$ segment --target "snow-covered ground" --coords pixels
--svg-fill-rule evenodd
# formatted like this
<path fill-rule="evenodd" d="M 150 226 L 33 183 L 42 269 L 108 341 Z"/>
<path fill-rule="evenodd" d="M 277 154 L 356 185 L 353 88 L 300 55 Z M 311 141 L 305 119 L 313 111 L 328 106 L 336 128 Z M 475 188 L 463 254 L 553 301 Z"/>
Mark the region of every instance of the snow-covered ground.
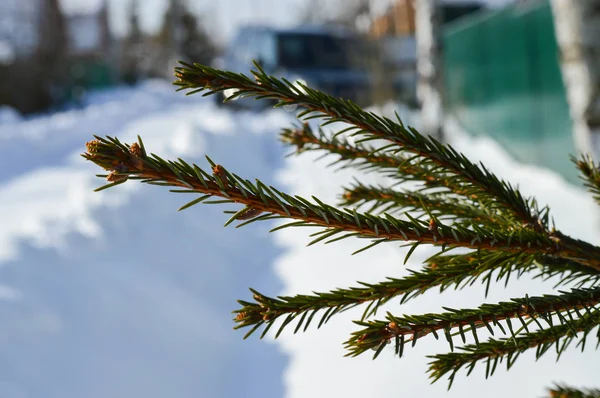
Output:
<path fill-rule="evenodd" d="M 426 375 L 426 355 L 447 350 L 447 344 L 424 338 L 399 361 L 386 351 L 376 362 L 366 356 L 353 359 L 343 358 L 342 343 L 352 329 L 356 312 L 341 313 L 322 328 L 295 335 L 284 332 L 276 344 L 253 337 L 242 342 L 242 331 L 233 331 L 230 311 L 237 308 L 236 299 L 249 299 L 248 286 L 270 295 L 320 291 L 404 274 L 403 250 L 393 245 L 377 247 L 354 257 L 349 254 L 363 242 L 342 241 L 335 244 L 304 247 L 309 240 L 305 228 L 268 235 L 269 224 L 256 224 L 240 229 L 222 227 L 225 208 L 199 205 L 180 213 L 175 210 L 189 199 L 157 187 L 129 183 L 97 194 L 91 191 L 103 182 L 93 176 L 99 170 L 79 157 L 92 134 L 115 135 L 127 142 L 141 134 L 149 150 L 167 158 L 178 157 L 204 165 L 204 154 L 247 178 L 257 178 L 293 193 L 318 196 L 334 204 L 340 187 L 352 177 L 351 171 L 334 172 L 310 155 L 283 159 L 285 151 L 277 139 L 277 131 L 293 122 L 293 113 L 273 109 L 262 113 L 233 112 L 215 107 L 212 101 L 195 96 L 185 97 L 166 82 L 150 81 L 136 88 L 122 88 L 92 95 L 86 108 L 23 120 L 11 116 L 0 120 L 0 388 L 0 397 L 262 397 L 472 396 L 474 391 L 486 391 L 486 396 L 540 396 L 552 380 L 582 385 L 597 386 L 598 355 L 591 345 L 583 355 L 572 349 L 556 364 L 551 354 L 534 364 L 533 355 L 524 355 L 510 372 L 501 371 L 485 382 L 481 368 L 467 379 L 459 376 L 449 394 L 443 381 L 430 387 Z M 599 244 L 598 211 L 587 194 L 548 171 L 516 164 L 490 140 L 468 138 L 450 124 L 452 144 L 470 157 L 483 160 L 490 168 L 550 205 L 558 227 L 565 232 Z M 387 307 L 396 314 L 439 310 L 441 306 L 473 307 L 485 300 L 479 287 L 459 292 L 430 293 L 401 307 L 392 303 Z M 495 287 L 486 301 L 551 292 L 551 285 L 524 279 L 504 289 Z M 407 268 L 417 268 L 427 249 L 414 255 Z"/>
<path fill-rule="evenodd" d="M 282 167 L 282 151 L 274 136 L 280 126 L 286 124 L 291 115 L 274 112 L 258 115 L 240 113 L 236 115 L 215 108 L 210 100 L 174 93 L 173 86 L 165 82 L 149 82 L 134 90 L 122 89 L 96 95 L 87 108 L 0 125 L 0 389 L 0 397 L 199 397 L 238 396 L 241 385 L 250 396 L 283 397 L 282 369 L 287 361 L 274 345 L 254 340 L 242 342 L 241 333 L 232 331 L 231 310 L 236 309 L 236 299 L 246 297 L 250 285 L 271 292 L 283 288 L 271 268 L 281 250 L 274 245 L 265 224 L 243 230 L 222 228 L 225 217 L 217 207 L 201 206 L 179 214 L 176 209 L 190 198 L 136 183 L 97 195 L 91 191 L 103 181 L 93 176 L 100 170 L 79 156 L 92 134 L 112 134 L 130 140 L 140 133 L 153 151 L 167 157 L 179 156 L 204 164 L 204 154 L 247 175 L 260 175 L 272 183 L 276 171 Z"/>

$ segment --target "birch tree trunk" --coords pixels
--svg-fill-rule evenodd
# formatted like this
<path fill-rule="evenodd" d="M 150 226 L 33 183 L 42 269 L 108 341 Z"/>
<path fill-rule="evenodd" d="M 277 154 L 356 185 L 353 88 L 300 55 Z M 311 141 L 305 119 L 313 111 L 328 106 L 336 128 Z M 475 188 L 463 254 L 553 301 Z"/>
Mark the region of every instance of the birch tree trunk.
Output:
<path fill-rule="evenodd" d="M 562 75 L 566 90 L 573 126 L 573 133 L 576 147 L 579 151 L 592 154 L 596 160 L 600 160 L 600 0 L 551 0 L 554 17 L 555 32 L 560 52 L 560 59 Z"/>
<path fill-rule="evenodd" d="M 414 0 L 415 10 L 417 53 L 417 69 L 418 73 L 417 98 L 421 106 L 421 117 L 422 121 L 421 132 L 428 134 L 440 140 L 443 140 L 443 115 L 442 92 L 441 44 L 440 13 L 439 0 Z"/>

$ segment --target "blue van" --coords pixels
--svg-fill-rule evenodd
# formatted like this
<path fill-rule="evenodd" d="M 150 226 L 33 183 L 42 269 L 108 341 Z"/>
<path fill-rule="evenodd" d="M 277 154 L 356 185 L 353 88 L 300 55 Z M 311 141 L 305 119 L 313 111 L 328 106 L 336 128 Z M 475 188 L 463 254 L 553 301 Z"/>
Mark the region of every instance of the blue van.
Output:
<path fill-rule="evenodd" d="M 372 84 L 367 63 L 370 47 L 359 37 L 345 30 L 321 26 L 306 26 L 290 29 L 283 29 L 261 26 L 250 26 L 240 29 L 223 56 L 214 66 L 235 72 L 248 74 L 249 70 L 253 68 L 252 61 L 257 61 L 268 74 L 278 77 L 283 77 L 293 82 L 301 82 L 312 88 L 325 92 L 333 96 L 352 100 L 362 106 L 371 104 Z M 265 107 L 265 101 L 254 101 L 250 99 L 240 99 L 235 101 L 236 105 L 254 108 Z M 215 94 L 219 104 L 233 92 L 225 92 Z"/>

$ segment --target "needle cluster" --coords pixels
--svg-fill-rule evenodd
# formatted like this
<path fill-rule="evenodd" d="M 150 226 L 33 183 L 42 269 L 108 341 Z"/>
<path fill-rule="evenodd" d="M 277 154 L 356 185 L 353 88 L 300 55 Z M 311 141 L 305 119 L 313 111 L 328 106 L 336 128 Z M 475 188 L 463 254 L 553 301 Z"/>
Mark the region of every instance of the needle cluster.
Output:
<path fill-rule="evenodd" d="M 470 375 L 478 363 L 484 365 L 486 378 L 492 375 L 503 361 L 509 369 L 523 351 L 534 350 L 537 358 L 553 348 L 559 357 L 573 340 L 584 350 L 587 340 L 594 339 L 596 348 L 600 342 L 600 247 L 568 236 L 553 225 L 548 207 L 539 207 L 535 199 L 523 197 L 518 189 L 452 148 L 405 125 L 396 114 L 396 121 L 365 111 L 350 101 L 334 98 L 304 85 L 268 76 L 257 64 L 250 77 L 197 64 L 184 64 L 176 70 L 176 85 L 190 94 L 202 92 L 207 96 L 233 88 L 237 92 L 227 100 L 247 97 L 275 101 L 277 106 L 296 105 L 304 109 L 296 116 L 304 123 L 282 130 L 281 140 L 298 154 L 313 151 L 335 156 L 334 166 L 378 173 L 391 180 L 390 186 L 373 186 L 356 179 L 352 185 L 343 188 L 338 205 L 328 204 L 316 197 L 308 198 L 288 194 L 259 180 L 250 181 L 208 158 L 205 168 L 181 159 L 167 160 L 148 152 L 141 139 L 128 145 L 112 137 L 94 137 L 83 156 L 107 171 L 99 176 L 108 180 L 99 190 L 136 180 L 149 184 L 170 187 L 172 192 L 192 194 L 195 198 L 179 209 L 187 209 L 199 203 L 228 204 L 233 207 L 225 224 L 241 226 L 254 222 L 275 219 L 288 221 L 272 229 L 303 226 L 318 227 L 308 245 L 358 238 L 368 242 L 358 253 L 377 245 L 398 242 L 409 246 L 406 261 L 419 245 L 432 245 L 438 252 L 406 277 L 387 279 L 378 283 L 356 282 L 358 286 L 304 295 L 270 297 L 251 288 L 252 300 L 239 300 L 240 307 L 234 311 L 235 329 L 248 328 L 247 336 L 259 331 L 262 338 L 272 329 L 276 338 L 285 330 L 304 331 L 313 323 L 320 327 L 339 312 L 364 305 L 363 316 L 355 321 L 357 328 L 344 343 L 350 357 L 373 351 L 375 359 L 390 343 L 399 357 L 423 338 L 444 338 L 451 352 L 431 356 L 428 373 L 434 382 L 446 375 L 451 383 L 462 368 Z M 431 289 L 466 288 L 476 283 L 504 283 L 527 274 L 534 278 L 553 279 L 548 295 L 514 298 L 508 301 L 465 309 L 443 308 L 444 312 L 412 315 L 388 315 L 376 320 L 377 308 L 397 297 L 401 304 Z M 591 193 L 600 199 L 600 169 L 589 157 L 573 159 Z M 307 120 L 318 119 L 323 126 L 342 121 L 347 127 L 332 135 L 312 129 Z M 558 386 L 550 390 L 551 396 L 562 396 L 576 390 Z M 458 255 L 447 253 L 456 248 L 464 248 Z"/>

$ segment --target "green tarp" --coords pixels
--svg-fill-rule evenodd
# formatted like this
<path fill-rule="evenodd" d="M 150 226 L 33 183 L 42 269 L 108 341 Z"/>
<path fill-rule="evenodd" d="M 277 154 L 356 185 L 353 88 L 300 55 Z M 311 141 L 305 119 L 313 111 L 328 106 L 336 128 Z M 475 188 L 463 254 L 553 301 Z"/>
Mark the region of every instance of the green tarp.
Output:
<path fill-rule="evenodd" d="M 518 160 L 544 166 L 557 171 L 571 181 L 577 181 L 576 173 L 568 155 L 575 153 L 571 131 L 572 127 L 559 65 L 558 50 L 555 37 L 551 10 L 548 2 L 543 1 L 528 6 L 516 5 L 497 11 L 481 11 L 446 25 L 443 31 L 444 59 L 445 106 L 471 134 L 488 134 L 501 144 Z"/>

